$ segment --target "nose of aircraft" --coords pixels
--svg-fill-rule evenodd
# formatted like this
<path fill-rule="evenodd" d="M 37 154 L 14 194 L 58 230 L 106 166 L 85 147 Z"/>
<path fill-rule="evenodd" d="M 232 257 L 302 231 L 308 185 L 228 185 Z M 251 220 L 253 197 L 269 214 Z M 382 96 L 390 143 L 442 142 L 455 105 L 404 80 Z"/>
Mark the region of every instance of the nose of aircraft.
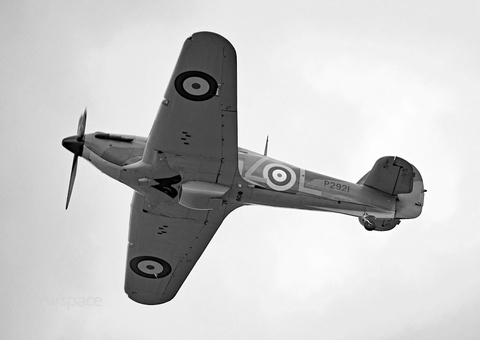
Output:
<path fill-rule="evenodd" d="M 63 139 L 62 141 L 62 145 L 68 150 L 77 156 L 81 156 L 83 152 L 84 141 L 83 140 L 79 140 L 79 136 L 78 135 L 74 135 Z"/>

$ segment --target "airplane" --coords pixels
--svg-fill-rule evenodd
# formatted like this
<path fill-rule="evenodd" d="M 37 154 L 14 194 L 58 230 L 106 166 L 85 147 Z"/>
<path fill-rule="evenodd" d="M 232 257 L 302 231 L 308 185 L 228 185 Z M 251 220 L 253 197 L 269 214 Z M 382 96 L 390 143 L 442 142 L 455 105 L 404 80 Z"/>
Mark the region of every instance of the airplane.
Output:
<path fill-rule="evenodd" d="M 235 48 L 223 36 L 209 32 L 199 32 L 186 39 L 148 138 L 138 136 L 98 132 L 85 134 L 87 110 L 81 115 L 76 135 L 63 139 L 62 145 L 74 154 L 66 205 L 67 210 L 71 197 L 79 157 L 86 159 L 102 172 L 134 190 L 130 217 L 125 286 L 125 291 L 129 298 L 139 303 L 149 305 L 161 304 L 173 299 L 219 227 L 228 214 L 239 207 L 247 205 L 260 205 L 340 213 L 356 217 L 368 231 L 387 231 L 397 226 L 402 219 L 414 219 L 422 213 L 425 191 L 420 173 L 413 165 L 400 157 L 388 156 L 378 159 L 371 170 L 356 183 L 349 182 L 306 170 L 267 156 L 268 139 L 263 155 L 237 146 L 237 70 Z"/>

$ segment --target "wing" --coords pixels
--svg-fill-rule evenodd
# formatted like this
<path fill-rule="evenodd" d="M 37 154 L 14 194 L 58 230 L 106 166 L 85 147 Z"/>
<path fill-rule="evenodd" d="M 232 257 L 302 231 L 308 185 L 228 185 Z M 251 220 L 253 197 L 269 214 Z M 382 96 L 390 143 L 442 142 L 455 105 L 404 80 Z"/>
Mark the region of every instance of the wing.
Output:
<path fill-rule="evenodd" d="M 222 204 L 213 210 L 193 210 L 179 204 L 178 197 L 179 186 L 186 182 L 195 181 L 214 183 L 230 188 L 238 168 L 236 93 L 236 56 L 234 48 L 225 38 L 212 33 L 203 32 L 195 34 L 186 40 L 146 144 L 142 162 L 152 165 L 152 177 L 157 184 L 147 189 L 144 195 L 135 193 L 132 201 L 125 287 L 126 294 L 134 301 L 145 304 L 159 304 L 172 300 L 227 214 L 235 209 L 236 205 Z"/>
<path fill-rule="evenodd" d="M 200 32 L 187 39 L 184 44 L 158 113 L 146 144 L 143 161 L 150 164 L 154 162 L 155 152 L 160 151 L 168 158 L 170 167 L 180 167 L 186 180 L 192 173 L 195 179 L 230 186 L 237 167 L 238 156 L 237 135 L 237 111 L 236 54 L 234 48 L 225 38 L 213 33 Z"/>
<path fill-rule="evenodd" d="M 172 299 L 176 294 L 227 214 L 233 210 L 236 206 L 226 205 L 220 210 L 204 211 L 188 209 L 178 204 L 162 203 L 150 213 L 145 212 L 146 198 L 136 192 L 133 197 L 131 208 L 130 227 L 125 286 L 125 291 L 131 299 L 137 302 L 150 305 L 164 303 Z"/>

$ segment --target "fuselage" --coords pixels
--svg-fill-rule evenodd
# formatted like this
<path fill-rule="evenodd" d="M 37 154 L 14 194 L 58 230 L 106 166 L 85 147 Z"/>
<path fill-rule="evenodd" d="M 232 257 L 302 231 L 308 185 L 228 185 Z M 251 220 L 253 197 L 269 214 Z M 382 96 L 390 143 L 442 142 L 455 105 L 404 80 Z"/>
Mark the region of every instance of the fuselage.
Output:
<path fill-rule="evenodd" d="M 231 188 L 222 199 L 241 205 L 251 204 L 311 210 L 334 212 L 360 217 L 366 214 L 373 215 L 377 218 L 388 219 L 395 219 L 396 201 L 395 197 L 365 186 L 338 179 L 303 169 L 239 147 L 238 156 L 238 171 Z M 156 184 L 153 173 L 157 171 L 149 164 L 142 163 L 142 156 L 147 138 L 135 136 L 109 134 L 98 132 L 85 135 L 85 144 L 82 156 L 107 175 L 129 186 L 139 193 L 145 193 L 148 189 Z M 178 171 L 180 177 L 178 181 L 172 182 L 171 188 L 180 193 L 183 182 L 181 170 L 171 166 L 166 158 L 164 168 L 173 171 Z M 176 200 L 176 195 L 171 197 Z"/>

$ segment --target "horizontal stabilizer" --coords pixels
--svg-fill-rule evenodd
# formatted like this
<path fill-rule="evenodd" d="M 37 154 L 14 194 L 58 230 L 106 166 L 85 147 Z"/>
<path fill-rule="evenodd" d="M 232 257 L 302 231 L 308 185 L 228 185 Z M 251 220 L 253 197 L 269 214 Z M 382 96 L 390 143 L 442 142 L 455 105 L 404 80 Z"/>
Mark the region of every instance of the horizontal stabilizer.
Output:
<path fill-rule="evenodd" d="M 371 171 L 364 176 L 362 178 L 358 183 L 378 190 L 391 195 L 404 194 L 412 192 L 413 188 L 413 183 L 414 173 L 412 165 L 405 160 L 399 157 L 387 156 L 388 157 L 383 157 L 377 160 Z"/>

